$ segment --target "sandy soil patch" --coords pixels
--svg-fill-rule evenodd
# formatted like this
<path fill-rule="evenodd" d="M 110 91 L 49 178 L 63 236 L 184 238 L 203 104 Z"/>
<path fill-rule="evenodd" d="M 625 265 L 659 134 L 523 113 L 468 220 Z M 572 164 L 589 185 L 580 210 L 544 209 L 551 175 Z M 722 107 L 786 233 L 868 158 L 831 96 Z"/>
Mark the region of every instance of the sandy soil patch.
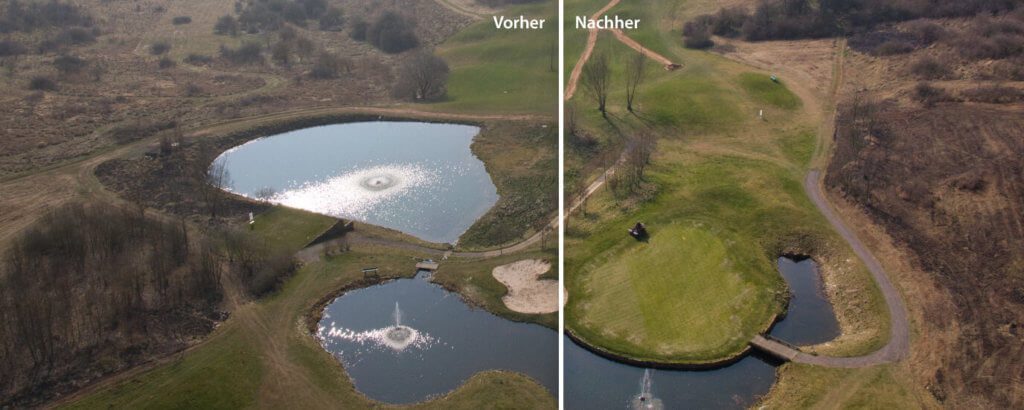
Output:
<path fill-rule="evenodd" d="M 551 269 L 551 264 L 542 260 L 534 259 L 527 259 L 496 267 L 492 273 L 495 278 L 509 289 L 508 294 L 502 298 L 504 304 L 511 310 L 522 313 L 538 314 L 556 312 L 558 308 L 558 282 L 554 280 L 541 280 L 537 278 Z"/>

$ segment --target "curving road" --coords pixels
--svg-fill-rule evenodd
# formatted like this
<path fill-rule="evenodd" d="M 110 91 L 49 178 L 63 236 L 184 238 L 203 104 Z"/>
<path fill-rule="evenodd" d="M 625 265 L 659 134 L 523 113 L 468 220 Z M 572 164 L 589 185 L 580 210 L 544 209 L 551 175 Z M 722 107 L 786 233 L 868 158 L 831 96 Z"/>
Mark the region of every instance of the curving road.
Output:
<path fill-rule="evenodd" d="M 898 289 L 893 285 L 883 267 L 856 235 L 833 210 L 826 198 L 821 186 L 821 175 L 819 170 L 811 170 L 804 180 L 805 189 L 812 202 L 840 235 L 846 241 L 868 269 L 881 291 L 889 310 L 891 327 L 889 341 L 883 348 L 866 355 L 855 357 L 836 357 L 812 355 L 783 343 L 771 339 L 758 336 L 751 344 L 757 347 L 794 362 L 828 367 L 853 368 L 870 366 L 898 361 L 909 355 L 909 322 L 904 303 Z"/>

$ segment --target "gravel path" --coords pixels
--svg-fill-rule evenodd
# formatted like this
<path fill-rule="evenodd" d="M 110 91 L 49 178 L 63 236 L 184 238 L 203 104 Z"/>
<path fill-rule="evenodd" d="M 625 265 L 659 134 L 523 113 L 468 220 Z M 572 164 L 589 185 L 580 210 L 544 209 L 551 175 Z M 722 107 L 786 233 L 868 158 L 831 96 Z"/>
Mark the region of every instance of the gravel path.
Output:
<path fill-rule="evenodd" d="M 898 289 L 893 285 L 884 269 L 854 233 L 846 226 L 844 222 L 833 210 L 825 197 L 820 184 L 820 171 L 812 170 L 806 177 L 804 183 L 806 191 L 814 204 L 867 267 L 879 287 L 888 306 L 891 324 L 890 338 L 888 343 L 880 349 L 867 355 L 855 357 L 839 357 L 821 356 L 809 354 L 769 338 L 757 339 L 752 343 L 763 349 L 769 350 L 788 358 L 795 362 L 829 367 L 852 368 L 863 367 L 898 361 L 909 354 L 909 323 L 904 303 Z"/>

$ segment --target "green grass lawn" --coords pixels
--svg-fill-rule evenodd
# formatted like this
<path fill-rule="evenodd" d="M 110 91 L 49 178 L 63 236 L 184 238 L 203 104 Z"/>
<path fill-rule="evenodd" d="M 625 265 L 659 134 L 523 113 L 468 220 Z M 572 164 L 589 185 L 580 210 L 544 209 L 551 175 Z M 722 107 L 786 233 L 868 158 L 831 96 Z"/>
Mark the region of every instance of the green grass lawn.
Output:
<path fill-rule="evenodd" d="M 789 90 L 780 82 L 776 82 L 771 80 L 770 76 L 760 73 L 744 73 L 739 76 L 738 82 L 753 100 L 786 110 L 792 110 L 801 107 L 801 101 Z"/>
<path fill-rule="evenodd" d="M 585 302 L 578 304 L 576 332 L 580 335 L 596 342 L 611 351 L 628 352 L 630 357 L 649 360 L 698 361 L 717 356 L 727 356 L 743 348 L 749 340 L 749 329 L 757 329 L 773 311 L 775 295 L 770 289 L 753 280 L 731 260 L 730 254 L 736 252 L 716 235 L 696 225 L 672 224 L 654 227 L 649 242 L 626 243 L 616 255 L 605 254 L 576 288 L 582 290 L 580 296 Z"/>
<path fill-rule="evenodd" d="M 496 30 L 491 19 L 481 21 L 453 36 L 438 48 L 438 53 L 451 67 L 448 86 L 448 97 L 446 101 L 423 106 L 435 110 L 504 114 L 527 113 L 553 116 L 557 114 L 558 94 L 557 51 L 557 14 L 556 3 L 551 0 L 538 3 L 511 8 L 501 13 L 507 16 L 523 15 L 529 18 L 542 18 L 546 20 L 543 30 Z"/>
<path fill-rule="evenodd" d="M 301 249 L 336 223 L 338 219 L 320 214 L 281 206 L 276 206 L 255 217 L 255 223 L 251 229 L 254 234 L 264 239 L 273 246 L 294 251 Z"/>

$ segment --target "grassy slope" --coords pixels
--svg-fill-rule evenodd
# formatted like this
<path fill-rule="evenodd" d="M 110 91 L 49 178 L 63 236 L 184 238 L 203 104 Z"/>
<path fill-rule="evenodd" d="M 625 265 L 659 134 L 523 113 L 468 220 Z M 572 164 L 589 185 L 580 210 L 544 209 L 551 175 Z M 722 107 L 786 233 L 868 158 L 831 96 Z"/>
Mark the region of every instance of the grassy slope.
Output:
<path fill-rule="evenodd" d="M 338 219 L 318 214 L 281 206 L 277 206 L 255 217 L 255 222 L 252 228 L 253 233 L 267 240 L 271 245 L 282 247 L 296 251 L 301 249 L 336 223 Z"/>
<path fill-rule="evenodd" d="M 460 237 L 459 244 L 460 249 L 489 248 L 512 244 L 532 235 L 539 229 L 549 223 L 557 209 L 557 179 L 558 157 L 557 125 L 553 122 L 541 125 L 528 125 L 521 123 L 491 123 L 473 140 L 472 150 L 485 164 L 499 195 L 499 201 Z"/>
<path fill-rule="evenodd" d="M 718 359 L 739 353 L 753 334 L 764 330 L 772 316 L 780 311 L 784 285 L 774 266 L 774 254 L 789 238 L 806 237 L 828 250 L 846 256 L 852 255 L 802 193 L 801 181 L 814 145 L 813 121 L 802 114 L 799 100 L 781 84 L 772 83 L 765 75 L 707 53 L 683 50 L 653 23 L 628 34 L 685 65 L 682 70 L 667 73 L 651 62 L 647 82 L 639 98 L 640 110 L 636 117 L 624 111 L 622 62 L 632 51 L 616 43 L 599 40 L 595 53 L 609 53 L 615 74 L 612 87 L 610 121 L 602 120 L 586 93 L 574 96 L 585 129 L 603 141 L 615 141 L 642 129 L 653 130 L 661 138 L 647 179 L 657 187 L 657 194 L 645 204 L 617 199 L 604 189 L 589 201 L 587 216 L 570 217 L 566 248 L 567 284 L 570 294 L 566 325 L 587 341 L 624 355 L 661 361 L 696 362 Z M 881 345 L 888 330 L 884 307 L 874 285 L 860 267 L 847 284 L 862 292 L 857 306 L 865 309 L 874 338 L 835 350 L 854 355 Z M 625 229 L 638 219 L 648 223 L 653 233 L 650 243 L 640 244 L 625 235 Z M 673 6 L 659 1 L 647 9 L 612 10 L 639 16 L 648 23 Z M 764 108 L 768 122 L 757 121 L 756 112 Z M 569 158 L 567 164 L 581 164 L 581 158 Z"/>
<path fill-rule="evenodd" d="M 398 255 L 391 249 L 359 248 L 354 252 L 303 267 L 277 294 L 258 302 L 243 305 L 202 345 L 164 365 L 92 394 L 69 407 L 78 408 L 137 408 L 236 408 L 256 405 L 275 408 L 333 408 L 342 403 L 348 408 L 366 408 L 376 405 L 357 392 L 336 360 L 319 346 L 313 337 L 305 332 L 304 317 L 315 302 L 329 289 L 338 289 L 355 282 L 361 277 L 360 266 L 377 265 L 385 277 L 410 276 L 413 270 L 408 255 Z M 429 408 L 476 408 L 483 401 L 494 406 L 506 408 L 555 408 L 554 398 L 541 386 L 521 375 L 504 372 L 487 372 L 476 375 L 454 392 L 418 407 Z M 465 269 L 489 272 L 490 265 L 473 266 L 466 261 Z"/>
<path fill-rule="evenodd" d="M 557 25 L 556 2 L 547 1 L 540 3 L 511 8 L 501 13 L 507 16 L 525 15 L 529 18 L 546 18 L 544 29 L 536 30 L 496 30 L 491 19 L 483 20 L 464 30 L 446 41 L 438 50 L 439 55 L 447 61 L 452 69 L 448 86 L 448 101 L 429 105 L 431 109 L 464 112 L 482 112 L 506 114 L 525 113 L 553 116 L 557 114 Z"/>

